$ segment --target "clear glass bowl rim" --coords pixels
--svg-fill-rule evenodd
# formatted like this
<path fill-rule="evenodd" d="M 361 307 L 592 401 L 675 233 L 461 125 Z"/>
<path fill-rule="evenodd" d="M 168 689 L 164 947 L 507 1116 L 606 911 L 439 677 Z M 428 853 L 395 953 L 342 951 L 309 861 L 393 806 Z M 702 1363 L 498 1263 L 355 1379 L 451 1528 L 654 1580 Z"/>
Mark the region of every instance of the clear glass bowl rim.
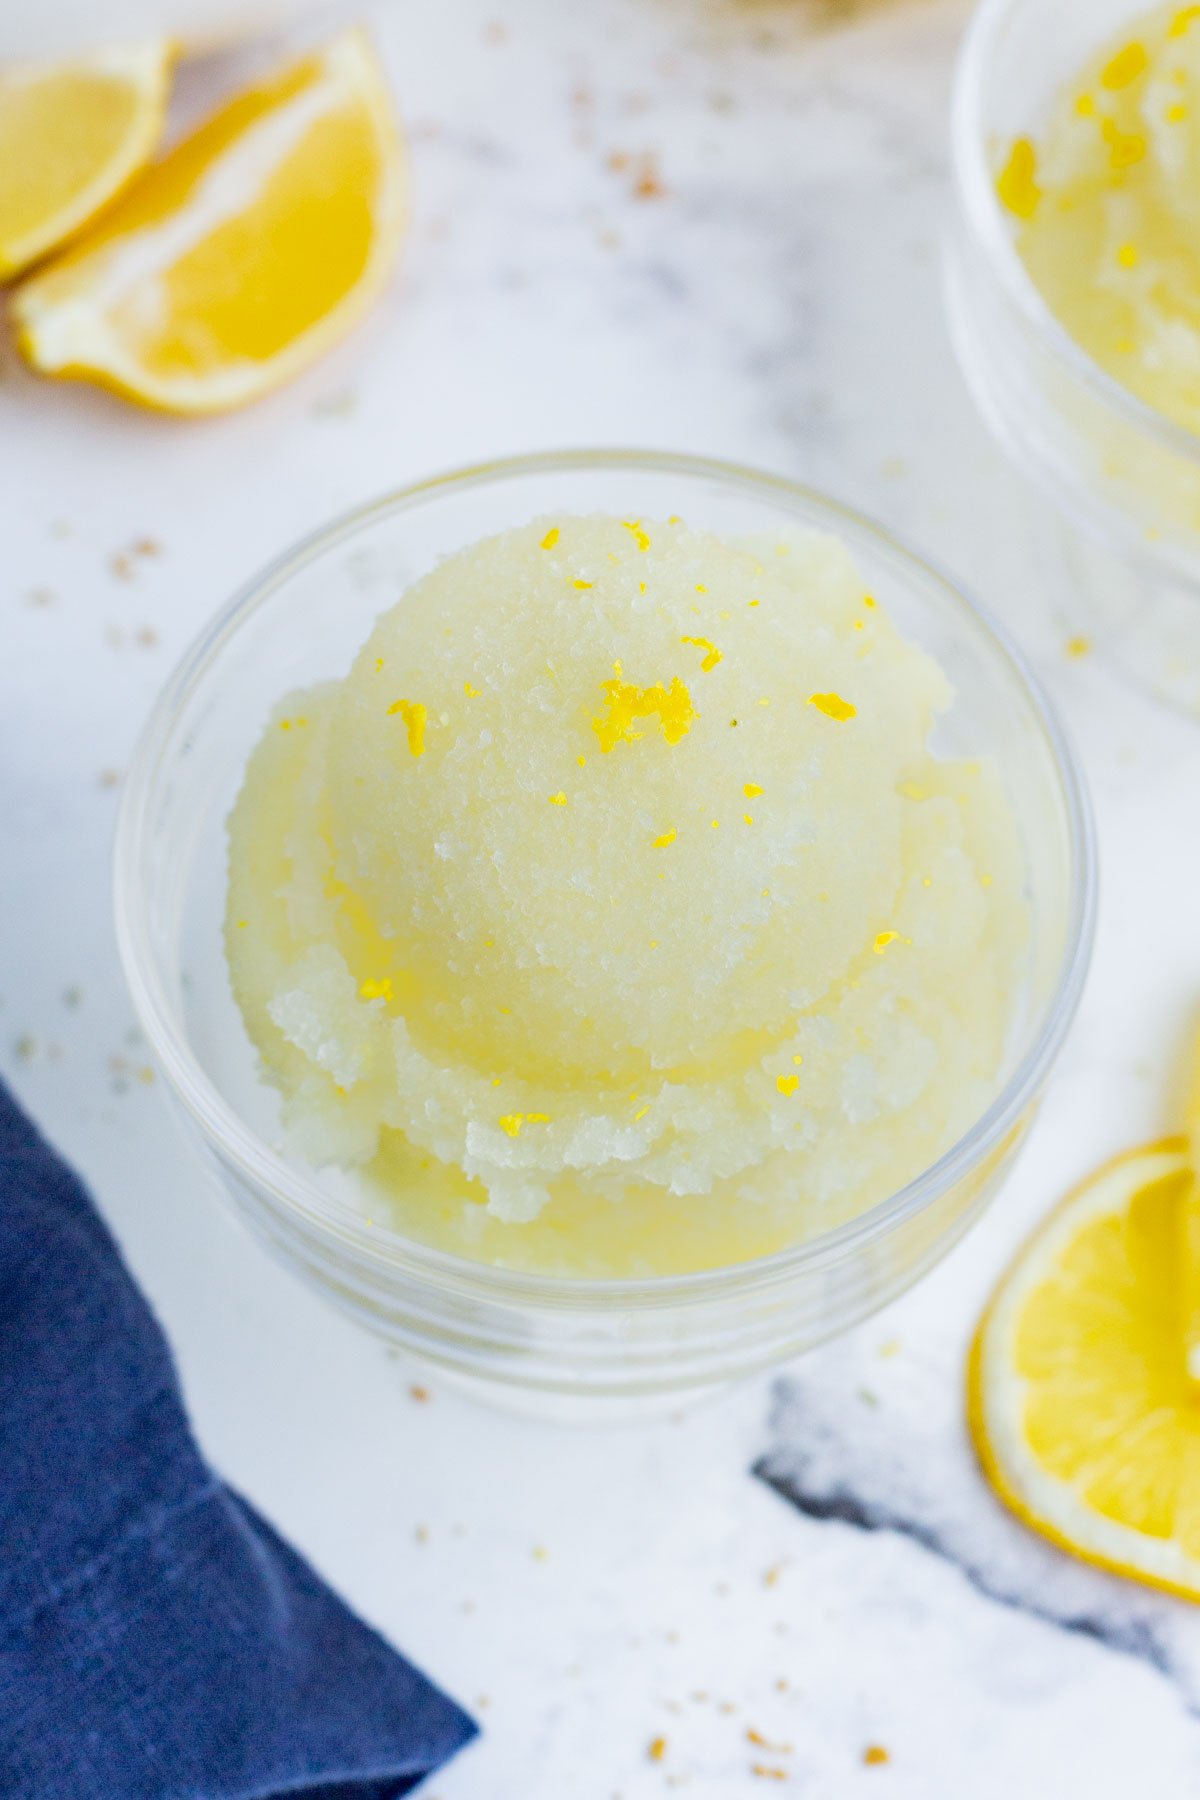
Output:
<path fill-rule="evenodd" d="M 977 248 L 1011 300 L 1062 365 L 1098 399 L 1171 453 L 1200 466 L 1200 436 L 1165 416 L 1105 371 L 1067 330 L 1045 302 L 1018 253 L 996 191 L 984 124 L 984 101 L 994 64 L 994 46 L 1017 0 L 980 0 L 968 23 L 957 60 L 951 103 L 951 156 L 953 180 L 961 217 Z"/>
<path fill-rule="evenodd" d="M 137 1016 L 173 1090 L 201 1132 L 249 1184 L 267 1191 L 283 1210 L 375 1268 L 477 1299 L 555 1310 L 610 1312 L 719 1299 L 734 1293 L 771 1289 L 837 1262 L 916 1215 L 983 1161 L 1017 1124 L 1040 1088 L 1075 1014 L 1087 974 L 1095 928 L 1097 871 L 1094 823 L 1078 762 L 1039 679 L 994 619 L 939 568 L 896 535 L 843 503 L 791 479 L 730 462 L 682 453 L 621 449 L 571 449 L 506 457 L 455 469 L 385 493 L 307 535 L 248 581 L 195 639 L 170 676 L 135 746 L 118 815 L 114 855 L 114 912 L 119 953 Z M 1032 1042 L 1003 1090 L 964 1136 L 916 1178 L 858 1217 L 812 1239 L 762 1258 L 696 1273 L 635 1279 L 572 1279 L 501 1269 L 425 1246 L 366 1220 L 268 1148 L 219 1095 L 173 1022 L 173 1010 L 158 971 L 139 872 L 155 785 L 179 713 L 242 624 L 308 563 L 377 521 L 442 495 L 520 476 L 588 471 L 649 473 L 702 479 L 819 514 L 851 540 L 865 540 L 945 590 L 1019 679 L 1051 753 L 1066 813 L 1071 884 L 1065 947 L 1055 987 Z"/>

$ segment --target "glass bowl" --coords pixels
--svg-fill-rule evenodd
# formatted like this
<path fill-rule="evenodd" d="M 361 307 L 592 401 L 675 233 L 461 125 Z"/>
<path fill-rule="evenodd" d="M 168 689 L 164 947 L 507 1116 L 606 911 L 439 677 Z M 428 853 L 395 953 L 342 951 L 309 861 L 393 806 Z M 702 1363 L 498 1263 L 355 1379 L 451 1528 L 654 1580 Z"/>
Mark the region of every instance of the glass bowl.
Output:
<path fill-rule="evenodd" d="M 497 1400 L 540 1399 L 538 1410 L 587 1417 L 717 1385 L 794 1355 L 879 1309 L 945 1253 L 985 1203 L 1017 1148 L 1080 997 L 1092 940 L 1095 869 L 1090 817 L 1075 761 L 1036 681 L 1003 636 L 945 577 L 890 536 L 841 505 L 780 478 L 682 455 L 584 451 L 521 457 L 440 477 L 383 497 L 304 541 L 265 571 L 214 620 L 170 679 L 138 745 L 125 790 L 116 845 L 115 900 L 120 950 L 135 1007 L 170 1090 L 242 1217 L 276 1254 L 352 1317 Z M 312 1170 L 280 1146 L 275 1094 L 261 1078 L 228 985 L 221 934 L 226 866 L 225 821 L 270 706 L 285 691 L 346 670 L 380 611 L 442 556 L 487 534 L 545 513 L 596 510 L 645 518 L 680 513 L 696 524 L 731 533 L 809 524 L 846 540 L 900 628 L 943 663 L 957 698 L 939 723 L 937 748 L 945 754 L 997 756 L 1023 836 L 1032 927 L 1025 984 L 995 1100 L 970 1131 L 917 1179 L 853 1221 L 769 1257 L 703 1273 L 629 1281 L 573 1280 L 501 1270 L 420 1245 L 367 1218 L 350 1176 Z"/>
<path fill-rule="evenodd" d="M 1054 316 L 1025 269 L 996 190 L 996 175 L 1008 145 L 1021 134 L 1037 138 L 1059 89 L 1109 37 L 1153 8 L 1144 0 L 984 0 L 973 16 L 961 48 L 952 101 L 952 154 L 956 207 L 946 255 L 946 295 L 951 333 L 963 373 L 985 420 L 1019 467 L 1056 504 L 1068 526 L 1063 538 L 1075 586 L 1065 627 L 1095 647 L 1113 666 L 1164 701 L 1200 717 L 1200 438 L 1157 412 L 1103 370 Z"/>

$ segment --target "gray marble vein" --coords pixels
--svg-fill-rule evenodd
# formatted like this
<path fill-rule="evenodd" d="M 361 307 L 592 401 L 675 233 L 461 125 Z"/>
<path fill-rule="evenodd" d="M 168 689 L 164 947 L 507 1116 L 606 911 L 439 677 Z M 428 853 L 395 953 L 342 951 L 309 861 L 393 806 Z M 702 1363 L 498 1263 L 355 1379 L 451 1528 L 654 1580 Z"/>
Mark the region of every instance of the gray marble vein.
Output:
<path fill-rule="evenodd" d="M 961 1417 L 961 1371 L 938 1362 L 868 1362 L 860 1345 L 824 1352 L 815 1367 L 781 1379 L 773 1387 L 768 1446 L 754 1464 L 754 1473 L 811 1521 L 868 1533 L 891 1533 L 956 1568 L 977 1595 L 1147 1664 L 1176 1686 L 1191 1712 L 1200 1714 L 1200 1614 L 1185 1603 L 1106 1574 L 1057 1550 L 1011 1516 L 991 1494 L 974 1460 Z"/>

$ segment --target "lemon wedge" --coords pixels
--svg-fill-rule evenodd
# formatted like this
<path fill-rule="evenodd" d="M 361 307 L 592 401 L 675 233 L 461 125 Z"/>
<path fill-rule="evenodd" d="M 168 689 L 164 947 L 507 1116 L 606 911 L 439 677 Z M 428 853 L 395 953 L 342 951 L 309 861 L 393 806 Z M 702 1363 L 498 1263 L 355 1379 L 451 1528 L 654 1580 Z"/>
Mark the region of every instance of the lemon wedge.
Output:
<path fill-rule="evenodd" d="M 40 373 L 92 380 L 149 406 L 187 415 L 240 407 L 282 384 L 347 333 L 378 294 L 394 267 L 407 207 L 405 164 L 384 76 L 367 35 L 353 30 L 235 98 L 151 168 L 88 236 L 17 289 L 12 305 L 21 352 Z"/>
<path fill-rule="evenodd" d="M 1180 1210 L 1192 1181 L 1188 1139 L 1178 1136 L 1132 1152 L 1106 1165 L 1078 1188 L 1029 1240 L 1001 1282 L 978 1331 L 969 1369 L 969 1423 L 984 1470 L 999 1495 L 1027 1524 L 1077 1555 L 1117 1572 L 1193 1598 L 1200 1598 L 1200 1413 L 1185 1362 L 1178 1252 Z"/>
<path fill-rule="evenodd" d="M 0 69 L 0 280 L 13 276 L 60 245 L 112 201 L 154 152 L 161 134 L 171 78 L 172 53 L 166 42 L 97 53 L 63 63 L 16 65 Z"/>

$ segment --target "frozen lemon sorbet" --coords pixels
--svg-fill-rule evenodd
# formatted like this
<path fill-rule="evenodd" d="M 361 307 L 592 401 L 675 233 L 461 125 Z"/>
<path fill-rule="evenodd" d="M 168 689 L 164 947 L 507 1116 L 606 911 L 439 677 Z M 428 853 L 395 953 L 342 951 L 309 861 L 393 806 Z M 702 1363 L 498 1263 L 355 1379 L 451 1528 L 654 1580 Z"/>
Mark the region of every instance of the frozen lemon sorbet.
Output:
<path fill-rule="evenodd" d="M 838 542 L 816 533 L 731 541 L 672 522 L 561 516 L 507 532 L 451 556 L 380 619 L 347 676 L 289 696 L 254 751 L 231 820 L 227 944 L 234 991 L 299 1151 L 312 1161 L 362 1170 L 367 1213 L 431 1244 L 498 1264 L 588 1277 L 692 1270 L 759 1256 L 850 1217 L 915 1176 L 968 1126 L 992 1096 L 1023 969 L 1022 863 L 1009 805 L 993 767 L 935 758 L 927 740 L 951 693 L 940 667 L 900 636 Z"/>
<path fill-rule="evenodd" d="M 1153 407 L 1194 431 L 1200 431 L 1200 5 L 1172 6 L 1150 14 L 1102 47 L 1062 93 L 1040 143 L 1021 138 L 1009 150 L 997 183 L 1002 201 L 1019 222 L 1018 247 L 1034 281 L 1057 318 L 1099 364 Z"/>

